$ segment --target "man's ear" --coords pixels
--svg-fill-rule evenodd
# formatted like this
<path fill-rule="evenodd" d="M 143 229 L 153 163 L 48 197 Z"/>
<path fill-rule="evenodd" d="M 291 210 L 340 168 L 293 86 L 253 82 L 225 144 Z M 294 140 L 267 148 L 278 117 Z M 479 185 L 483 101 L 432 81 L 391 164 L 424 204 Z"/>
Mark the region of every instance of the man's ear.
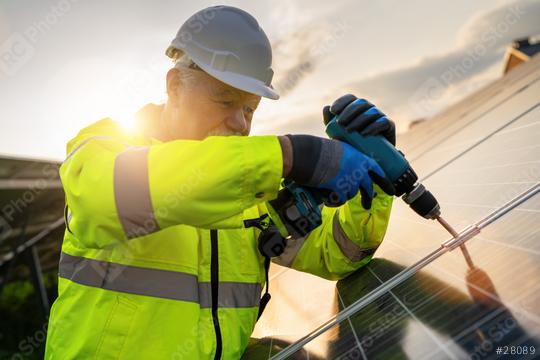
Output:
<path fill-rule="evenodd" d="M 172 68 L 167 72 L 166 81 L 166 85 L 168 98 L 171 103 L 175 105 L 178 100 L 178 96 L 181 89 L 181 85 L 182 85 L 180 76 L 180 72 L 177 68 Z"/>

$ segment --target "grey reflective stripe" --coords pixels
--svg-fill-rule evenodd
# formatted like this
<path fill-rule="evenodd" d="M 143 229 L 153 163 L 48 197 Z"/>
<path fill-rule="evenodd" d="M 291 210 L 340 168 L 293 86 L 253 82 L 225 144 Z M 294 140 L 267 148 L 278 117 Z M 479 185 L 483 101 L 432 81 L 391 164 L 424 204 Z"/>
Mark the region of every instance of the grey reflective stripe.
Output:
<path fill-rule="evenodd" d="M 218 301 L 218 307 L 229 308 L 258 307 L 260 302 L 261 286 L 259 283 L 224 282 L 223 282 L 219 282 Z M 211 289 L 211 282 L 201 282 L 199 285 L 199 298 L 201 308 L 211 308 L 212 304 Z"/>
<path fill-rule="evenodd" d="M 110 140 L 115 139 L 111 136 L 93 136 L 86 139 L 81 143 L 68 155 L 64 161 L 64 162 L 71 158 L 77 151 L 89 142 L 93 140 Z"/>
<path fill-rule="evenodd" d="M 293 263 L 296 256 L 300 250 L 306 238 L 309 234 L 305 236 L 297 239 L 291 238 L 287 240 L 287 244 L 285 248 L 283 253 L 279 256 L 271 259 L 276 264 L 288 267 L 292 267 L 292 263 Z"/>
<path fill-rule="evenodd" d="M 114 168 L 114 189 L 115 199 L 118 216 L 128 239 L 139 237 L 155 232 L 159 230 L 159 226 L 155 218 L 151 201 L 148 172 L 148 157 L 149 147 L 130 148 L 119 154 L 116 158 Z"/>
<path fill-rule="evenodd" d="M 74 256 L 62 252 L 59 265 L 59 276 L 80 284 L 104 289 L 141 295 L 194 302 L 198 303 L 198 283 L 196 275 L 178 272 L 130 266 Z"/>
<path fill-rule="evenodd" d="M 211 308 L 211 287 L 210 282 L 198 282 L 198 277 L 192 274 L 165 270 L 130 266 L 70 255 L 62 251 L 59 266 L 59 276 L 79 284 L 109 290 L 139 295 L 198 303 L 203 308 Z M 225 308 L 259 307 L 261 288 L 260 283 L 219 282 L 219 293 L 218 306 Z"/>
<path fill-rule="evenodd" d="M 340 224 L 339 219 L 339 209 L 337 209 L 334 215 L 333 220 L 333 235 L 334 239 L 343 253 L 349 260 L 354 261 L 359 261 L 363 259 L 367 256 L 371 255 L 375 252 L 376 248 L 363 249 L 352 241 L 346 234 Z"/>

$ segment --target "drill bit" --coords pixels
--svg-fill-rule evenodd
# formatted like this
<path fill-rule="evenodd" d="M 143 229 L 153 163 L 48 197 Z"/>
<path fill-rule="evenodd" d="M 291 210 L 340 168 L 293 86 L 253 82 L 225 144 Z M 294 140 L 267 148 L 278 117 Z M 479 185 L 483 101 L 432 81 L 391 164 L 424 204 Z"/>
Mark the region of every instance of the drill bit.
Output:
<path fill-rule="evenodd" d="M 451 234 L 454 239 L 457 239 L 460 235 L 453 229 L 449 223 L 444 220 L 441 216 L 436 216 L 435 219 Z M 475 267 L 471 257 L 465 244 L 460 244 L 460 248 L 465 259 L 470 269 L 472 269 Z"/>

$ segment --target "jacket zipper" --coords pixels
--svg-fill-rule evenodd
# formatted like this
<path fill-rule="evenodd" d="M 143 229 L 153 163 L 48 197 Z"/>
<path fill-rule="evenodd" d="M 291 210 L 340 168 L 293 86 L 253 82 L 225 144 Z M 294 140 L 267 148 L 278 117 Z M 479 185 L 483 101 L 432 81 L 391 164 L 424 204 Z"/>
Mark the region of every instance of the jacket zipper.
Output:
<path fill-rule="evenodd" d="M 218 294 L 219 282 L 218 251 L 218 238 L 216 229 L 210 230 L 211 244 L 211 286 L 212 308 L 211 312 L 216 336 L 216 350 L 214 359 L 217 360 L 221 358 L 222 350 L 222 340 L 221 333 L 217 311 L 218 311 Z"/>

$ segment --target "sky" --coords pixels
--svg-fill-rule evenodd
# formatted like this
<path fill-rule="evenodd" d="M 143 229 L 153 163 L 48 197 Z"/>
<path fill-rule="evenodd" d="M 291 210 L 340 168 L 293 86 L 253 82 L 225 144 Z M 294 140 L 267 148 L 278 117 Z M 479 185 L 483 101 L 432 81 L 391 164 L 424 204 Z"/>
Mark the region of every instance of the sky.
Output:
<path fill-rule="evenodd" d="M 171 64 L 164 52 L 182 23 L 195 12 L 210 5 L 225 4 L 240 7 L 253 15 L 267 34 L 273 46 L 274 87 L 282 94 L 278 101 L 263 99 L 253 119 L 252 135 L 298 133 L 323 135 L 321 108 L 343 94 L 350 93 L 370 100 L 395 121 L 400 132 L 407 130 L 410 121 L 432 115 L 502 75 L 505 48 L 516 38 L 540 34 L 540 0 L 475 0 L 434 1 L 422 0 L 333 1 L 311 0 L 238 1 L 186 1 L 20 0 L 0 0 L 0 154 L 30 158 L 64 159 L 65 145 L 82 128 L 108 115 L 129 127 L 133 113 L 148 102 L 160 103 L 165 100 L 165 75 Z"/>

